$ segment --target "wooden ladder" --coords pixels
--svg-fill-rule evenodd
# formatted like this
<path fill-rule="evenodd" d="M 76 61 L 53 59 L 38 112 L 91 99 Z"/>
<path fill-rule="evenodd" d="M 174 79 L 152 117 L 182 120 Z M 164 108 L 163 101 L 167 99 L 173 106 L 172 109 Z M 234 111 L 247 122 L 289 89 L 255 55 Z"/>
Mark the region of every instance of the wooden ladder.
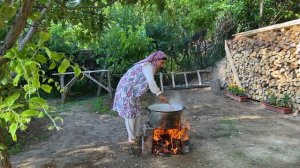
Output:
<path fill-rule="evenodd" d="M 211 71 L 209 70 L 195 70 L 197 71 L 180 72 L 163 73 L 160 73 L 159 75 L 161 90 L 164 91 L 164 87 L 166 87 L 163 82 L 163 76 L 166 75 L 171 74 L 172 86 L 170 87 L 175 88 L 182 88 L 182 85 L 176 85 L 175 79 L 175 75 L 184 75 L 185 84 L 185 88 L 195 87 L 208 86 L 210 85 L 208 84 L 203 82 L 201 77 L 201 73 L 211 73 Z M 198 83 L 196 84 L 190 84 L 188 83 L 187 74 L 191 74 L 193 73 L 197 73 Z"/>

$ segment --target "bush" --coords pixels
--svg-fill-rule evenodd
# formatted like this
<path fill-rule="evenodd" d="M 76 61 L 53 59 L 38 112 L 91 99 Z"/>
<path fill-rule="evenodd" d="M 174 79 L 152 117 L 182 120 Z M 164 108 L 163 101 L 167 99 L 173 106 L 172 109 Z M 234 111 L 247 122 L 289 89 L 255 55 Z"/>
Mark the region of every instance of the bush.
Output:
<path fill-rule="evenodd" d="M 228 91 L 235 95 L 240 96 L 246 96 L 245 91 L 246 93 L 245 89 L 239 87 L 235 84 L 230 84 L 227 88 Z"/>
<path fill-rule="evenodd" d="M 286 93 L 284 93 L 284 96 L 278 100 L 278 106 L 283 107 L 289 107 L 291 102 L 291 100 L 290 96 Z"/>
<path fill-rule="evenodd" d="M 106 65 L 114 73 L 124 73 L 135 63 L 144 58 L 145 55 L 148 55 L 148 48 L 151 42 L 151 38 L 147 37 L 145 32 L 145 28 L 142 26 L 128 26 L 126 31 L 116 23 L 111 25 L 111 27 L 106 29 L 101 39 L 101 50 L 100 55 L 105 55 L 105 58 L 101 57 L 96 59 L 97 65 Z"/>
<path fill-rule="evenodd" d="M 267 101 L 267 103 L 274 106 L 283 107 L 289 107 L 291 103 L 291 99 L 289 95 L 286 93 L 284 93 L 283 97 L 279 98 L 280 97 L 275 96 L 274 92 L 273 92 L 270 90 L 268 90 L 266 95 Z"/>

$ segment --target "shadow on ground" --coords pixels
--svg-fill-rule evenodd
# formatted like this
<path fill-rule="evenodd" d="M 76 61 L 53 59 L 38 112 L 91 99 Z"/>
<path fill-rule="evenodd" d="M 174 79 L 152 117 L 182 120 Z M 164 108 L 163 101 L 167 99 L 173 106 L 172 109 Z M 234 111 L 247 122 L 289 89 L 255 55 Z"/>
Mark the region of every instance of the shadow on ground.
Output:
<path fill-rule="evenodd" d="M 183 113 L 183 119 L 189 121 L 191 125 L 190 135 L 192 145 L 190 153 L 182 155 L 176 155 L 169 157 L 158 157 L 151 155 L 141 155 L 141 149 L 140 145 L 131 145 L 126 143 L 126 131 L 124 125 L 123 119 L 117 116 L 107 115 L 90 112 L 88 107 L 81 103 L 73 105 L 59 114 L 64 118 L 63 130 L 54 133 L 49 137 L 43 141 L 27 147 L 25 151 L 11 157 L 14 167 L 20 167 L 24 168 L 33 167 L 122 167 L 141 167 L 154 168 L 173 167 L 194 168 L 204 167 L 229 168 L 236 167 L 245 168 L 260 167 L 285 168 L 299 167 L 300 163 L 300 140 L 299 117 L 279 114 L 262 109 L 259 103 L 250 101 L 242 103 L 236 102 L 222 95 L 214 95 L 207 89 L 203 88 L 201 89 L 196 89 L 169 91 L 165 92 L 172 102 L 182 103 L 186 108 Z M 143 99 L 143 105 L 146 106 L 157 101 L 155 97 L 148 93 Z M 143 111 L 142 116 L 142 123 L 146 123 L 149 119 L 149 115 L 147 111 Z"/>

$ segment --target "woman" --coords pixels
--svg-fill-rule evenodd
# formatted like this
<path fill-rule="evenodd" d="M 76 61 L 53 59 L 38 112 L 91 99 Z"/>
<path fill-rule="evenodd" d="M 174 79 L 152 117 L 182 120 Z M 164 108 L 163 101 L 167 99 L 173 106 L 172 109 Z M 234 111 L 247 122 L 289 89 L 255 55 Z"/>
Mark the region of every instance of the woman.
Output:
<path fill-rule="evenodd" d="M 127 71 L 121 79 L 117 87 L 114 100 L 113 109 L 119 113 L 119 115 L 125 119 L 125 123 L 128 134 L 128 139 L 130 143 L 134 143 L 139 131 L 141 107 L 140 98 L 143 94 L 147 92 L 148 88 L 154 94 L 158 97 L 161 102 L 168 103 L 167 99 L 163 96 L 154 79 L 154 75 L 159 69 L 163 67 L 165 63 L 167 58 L 165 54 L 161 51 L 156 51 L 150 55 L 146 58 L 140 61 Z"/>

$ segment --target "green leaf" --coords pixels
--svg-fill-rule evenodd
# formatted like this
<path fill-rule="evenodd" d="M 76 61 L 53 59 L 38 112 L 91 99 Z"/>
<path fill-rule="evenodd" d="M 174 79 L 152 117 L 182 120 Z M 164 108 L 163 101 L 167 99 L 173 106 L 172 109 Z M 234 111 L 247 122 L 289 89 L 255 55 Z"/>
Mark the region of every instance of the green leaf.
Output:
<path fill-rule="evenodd" d="M 43 99 L 39 97 L 34 97 L 30 99 L 29 102 L 29 108 L 31 109 L 42 108 L 46 105 L 46 101 Z"/>
<path fill-rule="evenodd" d="M 38 118 L 43 118 L 44 117 L 44 113 L 42 112 L 41 111 L 38 115 Z"/>
<path fill-rule="evenodd" d="M 51 59 L 52 58 L 51 54 L 52 55 L 51 51 L 46 47 L 44 47 L 45 50 L 49 58 Z"/>
<path fill-rule="evenodd" d="M 20 78 L 21 76 L 19 73 L 13 80 L 13 86 L 17 86 Z"/>
<path fill-rule="evenodd" d="M 16 132 L 18 128 L 18 123 L 12 123 L 9 127 L 9 131 L 12 137 L 13 141 L 16 141 L 17 140 L 16 133 Z"/>
<path fill-rule="evenodd" d="M 52 83 L 54 80 L 51 78 L 49 78 L 48 81 L 48 83 Z"/>
<path fill-rule="evenodd" d="M 36 88 L 31 86 L 32 85 L 27 84 L 25 85 L 24 86 L 24 90 L 28 93 L 34 93 L 36 90 Z"/>
<path fill-rule="evenodd" d="M 38 54 L 36 57 L 37 61 L 43 64 L 47 62 L 47 58 L 43 55 L 42 54 Z"/>
<path fill-rule="evenodd" d="M 32 85 L 34 88 L 39 88 L 40 86 L 40 82 L 38 78 L 33 78 Z"/>
<path fill-rule="evenodd" d="M 3 57 L 4 58 L 10 58 L 11 59 L 15 57 L 15 55 L 13 51 L 11 50 L 13 49 L 9 50 L 8 51 Z"/>
<path fill-rule="evenodd" d="M 35 65 L 38 65 L 36 66 L 41 67 L 39 63 L 35 61 L 30 60 L 26 60 L 25 65 L 31 67 L 33 69 L 37 68 L 36 67 Z"/>
<path fill-rule="evenodd" d="M 40 40 L 45 41 L 47 41 L 50 37 L 50 33 L 42 31 L 39 33 L 39 36 Z"/>
<path fill-rule="evenodd" d="M 21 114 L 21 116 L 26 117 L 34 117 L 38 116 L 39 112 L 39 111 L 31 109 L 30 109 L 23 111 Z"/>
<path fill-rule="evenodd" d="M 1 83 L 2 85 L 6 85 L 8 83 L 8 79 L 7 78 L 3 78 L 1 81 Z"/>
<path fill-rule="evenodd" d="M 64 54 L 63 53 L 59 53 L 53 52 L 52 51 L 51 56 L 55 61 L 58 61 L 62 59 L 63 57 L 64 59 Z"/>
<path fill-rule="evenodd" d="M 74 66 L 72 66 L 73 69 L 75 73 L 75 76 L 78 77 L 80 75 L 81 71 L 81 70 L 77 64 Z"/>
<path fill-rule="evenodd" d="M 27 126 L 25 125 L 21 125 L 20 128 L 22 131 L 26 130 L 27 128 Z"/>
<path fill-rule="evenodd" d="M 52 89 L 52 86 L 44 84 L 40 87 L 45 91 L 45 92 L 50 93 Z"/>
<path fill-rule="evenodd" d="M 49 125 L 48 130 L 52 130 L 56 128 L 55 126 L 50 126 Z"/>
<path fill-rule="evenodd" d="M 3 103 L 5 105 L 8 107 L 13 105 L 15 101 L 19 98 L 20 94 L 18 93 L 16 93 L 6 98 Z"/>
<path fill-rule="evenodd" d="M 54 120 L 58 120 L 62 122 L 60 123 L 63 123 L 63 118 L 58 116 L 54 118 Z"/>
<path fill-rule="evenodd" d="M 33 20 L 33 21 L 37 21 L 40 17 L 40 15 L 41 17 L 40 12 L 34 12 L 34 14 L 33 12 L 29 18 Z"/>
<path fill-rule="evenodd" d="M 64 73 L 70 65 L 70 61 L 69 60 L 65 58 L 61 64 L 58 68 L 58 72 L 60 73 Z"/>
<path fill-rule="evenodd" d="M 7 148 L 4 144 L 0 143 L 0 151 L 5 150 Z"/>
<path fill-rule="evenodd" d="M 5 25 L 3 20 L 0 19 L 0 29 L 4 28 Z"/>
<path fill-rule="evenodd" d="M 12 137 L 13 141 L 17 141 L 17 137 L 16 134 L 12 134 Z"/>
<path fill-rule="evenodd" d="M 1 8 L 1 13 L 3 13 L 6 18 L 11 18 L 16 15 L 16 8 L 12 6 L 9 6 L 6 2 Z"/>
<path fill-rule="evenodd" d="M 9 67 L 10 65 L 11 69 L 15 69 L 16 67 L 17 65 L 18 67 L 18 62 L 16 60 L 11 60 L 9 63 Z"/>
<path fill-rule="evenodd" d="M 52 62 L 48 69 L 52 70 L 53 69 L 56 67 L 56 64 L 53 60 Z"/>
<path fill-rule="evenodd" d="M 15 104 L 17 103 L 13 104 L 10 108 L 11 109 L 16 109 L 20 107 L 24 107 L 24 104 Z"/>
<path fill-rule="evenodd" d="M 30 123 L 31 119 L 32 118 L 26 118 L 22 121 L 25 121 L 22 123 L 28 123 L 26 124 Z"/>
<path fill-rule="evenodd" d="M 14 113 L 12 112 L 6 112 L 2 114 L 1 117 L 2 118 L 6 121 L 4 122 L 11 122 L 12 121 L 14 117 Z"/>
<path fill-rule="evenodd" d="M 15 69 L 15 70 L 18 74 L 22 74 L 23 73 L 23 69 L 21 64 L 17 64 L 16 68 Z"/>

